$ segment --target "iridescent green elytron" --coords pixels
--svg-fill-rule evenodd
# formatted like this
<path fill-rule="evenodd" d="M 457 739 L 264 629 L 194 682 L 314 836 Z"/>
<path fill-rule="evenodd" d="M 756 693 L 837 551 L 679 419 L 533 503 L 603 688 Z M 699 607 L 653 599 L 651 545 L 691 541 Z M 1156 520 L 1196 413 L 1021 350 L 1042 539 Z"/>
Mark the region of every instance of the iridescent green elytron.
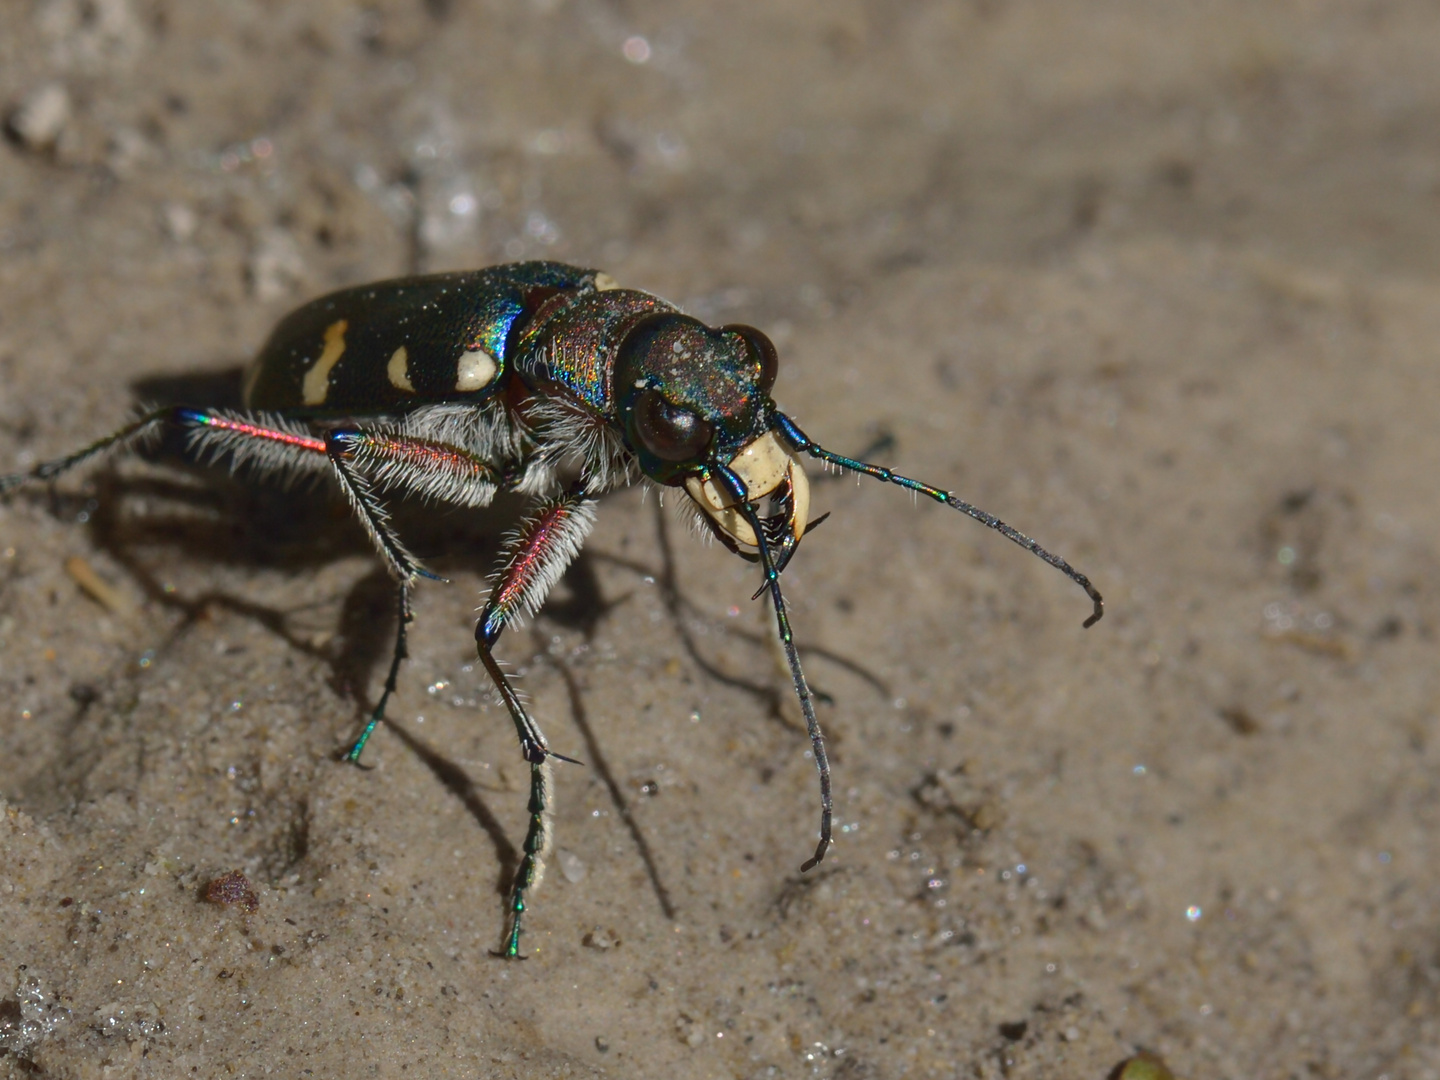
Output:
<path fill-rule="evenodd" d="M 732 552 L 759 565 L 776 623 L 819 773 L 821 812 L 818 844 L 801 871 L 819 864 L 831 844 L 831 779 L 825 744 L 795 645 L 779 580 L 809 525 L 810 492 L 800 455 L 903 487 L 967 514 L 1055 566 L 1083 588 L 1094 603 L 1086 628 L 1103 615 L 1102 598 L 1086 577 L 1018 531 L 945 490 L 822 448 L 777 409 L 771 394 L 779 366 L 774 346 L 760 331 L 744 326 L 708 327 L 655 296 L 618 287 L 604 274 L 556 263 L 532 262 L 383 282 L 342 290 L 305 304 L 280 322 L 245 375 L 245 412 L 186 406 L 155 409 L 80 451 L 0 479 L 0 494 L 30 480 L 45 481 L 101 453 L 133 446 L 167 425 L 185 430 L 196 453 L 273 478 L 320 472 L 337 484 L 397 585 L 398 628 L 384 687 L 368 722 L 345 756 L 356 764 L 383 719 L 406 652 L 411 590 L 427 573 L 390 524 L 387 494 L 480 508 L 505 489 L 530 497 L 534 509 L 508 544 L 475 633 L 478 656 L 507 706 L 531 773 L 528 829 L 510 893 L 503 955 L 518 959 L 529 894 L 538 885 L 549 840 L 550 760 L 574 761 L 552 750 L 492 651 L 510 621 L 533 614 L 582 546 L 602 493 L 640 480 L 685 491 L 704 526 Z"/>

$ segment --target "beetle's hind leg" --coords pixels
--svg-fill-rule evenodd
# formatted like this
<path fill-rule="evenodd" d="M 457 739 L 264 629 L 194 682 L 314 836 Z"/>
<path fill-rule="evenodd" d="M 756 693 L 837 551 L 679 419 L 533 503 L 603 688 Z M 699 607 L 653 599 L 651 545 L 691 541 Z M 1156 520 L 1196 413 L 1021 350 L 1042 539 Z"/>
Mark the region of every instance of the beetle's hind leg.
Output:
<path fill-rule="evenodd" d="M 29 482 L 49 482 L 70 469 L 104 455 L 129 450 L 157 436 L 166 425 L 185 433 L 188 447 L 201 461 L 212 462 L 227 458 L 233 470 L 245 469 L 265 477 L 285 481 L 326 470 L 325 441 L 302 426 L 278 416 L 266 414 L 250 414 L 177 406 L 147 409 L 128 424 L 97 441 L 66 456 L 40 463 L 26 472 L 0 477 L 0 495 Z"/>
<path fill-rule="evenodd" d="M 529 892 L 538 886 L 543 872 L 543 861 L 549 845 L 550 757 L 574 761 L 549 749 L 546 739 L 499 665 L 492 650 L 507 623 L 515 617 L 533 614 L 578 552 L 594 521 L 593 497 L 582 490 L 574 490 L 544 504 L 508 542 L 503 571 L 484 608 L 476 628 L 477 652 L 513 719 L 523 754 L 530 767 L 529 821 L 521 859 L 514 878 L 508 903 L 509 925 L 505 945 L 498 955 L 519 959 L 522 924 Z"/>
<path fill-rule="evenodd" d="M 107 453 L 128 449 L 156 435 L 166 423 L 181 424 L 188 422 L 185 415 L 192 411 L 171 407 L 146 410 L 133 420 L 105 437 L 63 457 L 39 463 L 27 471 L 0 476 L 0 496 L 29 482 L 47 482 L 83 463 Z"/>

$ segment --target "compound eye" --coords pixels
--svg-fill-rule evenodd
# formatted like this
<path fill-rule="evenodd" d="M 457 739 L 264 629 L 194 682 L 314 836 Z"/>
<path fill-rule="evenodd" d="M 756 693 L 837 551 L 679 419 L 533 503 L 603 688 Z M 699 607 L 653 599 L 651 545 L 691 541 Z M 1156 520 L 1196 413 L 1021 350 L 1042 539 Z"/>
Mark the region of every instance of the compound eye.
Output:
<path fill-rule="evenodd" d="M 634 407 L 635 430 L 645 449 L 656 457 L 669 462 L 681 462 L 697 459 L 709 444 L 713 434 L 713 426 L 689 410 L 670 404 L 656 389 L 645 389 L 639 394 Z"/>
<path fill-rule="evenodd" d="M 768 394 L 773 387 L 778 373 L 778 356 L 774 345 L 766 335 L 757 329 L 743 324 L 732 324 L 722 328 L 722 331 L 738 334 L 748 343 L 760 366 L 759 386 L 764 393 Z"/>

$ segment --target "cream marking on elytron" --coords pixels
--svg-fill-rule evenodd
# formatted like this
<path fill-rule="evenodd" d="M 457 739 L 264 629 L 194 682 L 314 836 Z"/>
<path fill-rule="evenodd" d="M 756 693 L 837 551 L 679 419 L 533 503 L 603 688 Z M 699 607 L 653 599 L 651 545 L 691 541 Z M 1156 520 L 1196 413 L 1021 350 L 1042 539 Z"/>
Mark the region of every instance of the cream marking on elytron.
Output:
<path fill-rule="evenodd" d="M 595 275 L 594 282 L 595 289 L 600 292 L 613 290 L 621 288 L 620 284 L 608 273 L 600 272 Z"/>
<path fill-rule="evenodd" d="M 485 349 L 474 349 L 462 353 L 457 364 L 456 390 L 462 392 L 479 390 L 490 384 L 498 374 L 499 368 L 495 359 Z"/>
<path fill-rule="evenodd" d="M 415 389 L 410 380 L 408 370 L 408 349 L 403 345 L 394 351 L 387 365 L 387 374 L 390 384 L 398 389 L 413 393 Z"/>
<path fill-rule="evenodd" d="M 324 335 L 324 345 L 321 355 L 305 376 L 302 385 L 302 400 L 305 405 L 320 405 L 324 403 L 329 391 L 329 374 L 344 354 L 346 346 L 343 338 L 349 323 L 342 318 L 326 328 Z"/>

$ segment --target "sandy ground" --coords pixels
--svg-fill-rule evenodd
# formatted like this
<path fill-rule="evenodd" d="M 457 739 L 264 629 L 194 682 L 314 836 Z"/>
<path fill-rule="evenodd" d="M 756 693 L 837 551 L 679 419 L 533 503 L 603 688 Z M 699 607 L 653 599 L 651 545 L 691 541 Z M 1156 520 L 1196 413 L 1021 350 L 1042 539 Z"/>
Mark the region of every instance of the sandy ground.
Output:
<path fill-rule="evenodd" d="M 1440 516 L 1440 16 L 1431 3 L 872 2 L 666 3 L 426 0 L 12 0 L 0 9 L 0 93 L 11 127 L 0 153 L 0 471 L 68 450 L 119 423 L 137 397 L 233 398 L 236 370 L 287 308 L 330 287 L 397 274 L 543 256 L 599 267 L 716 321 L 747 321 L 772 332 L 784 357 L 777 397 L 818 439 L 954 488 L 1069 557 L 1106 592 L 1108 617 L 1083 633 L 1086 599 L 1057 573 L 956 514 L 870 482 L 816 481 L 816 512 L 832 511 L 785 577 L 834 754 L 840 839 L 821 869 L 801 877 L 817 819 L 815 773 L 752 592 L 756 573 L 632 491 L 607 499 L 587 553 L 534 626 L 502 644 L 556 747 L 588 763 L 558 772 L 557 856 L 534 904 L 526 963 L 493 959 L 503 928 L 500 893 L 524 833 L 524 777 L 510 725 L 473 664 L 472 615 L 513 505 L 479 516 L 410 510 L 406 533 L 452 584 L 424 584 L 402 692 L 363 772 L 333 760 L 378 690 L 391 624 L 385 582 L 342 509 L 172 464 L 116 463 L 0 505 L 0 1069 L 13 1076 L 1103 1077 L 1140 1047 L 1160 1053 L 1180 1077 L 1440 1077 L 1440 736 L 1434 668 Z M 206 902 L 207 883 L 235 869 L 254 883 L 254 907 Z"/>

